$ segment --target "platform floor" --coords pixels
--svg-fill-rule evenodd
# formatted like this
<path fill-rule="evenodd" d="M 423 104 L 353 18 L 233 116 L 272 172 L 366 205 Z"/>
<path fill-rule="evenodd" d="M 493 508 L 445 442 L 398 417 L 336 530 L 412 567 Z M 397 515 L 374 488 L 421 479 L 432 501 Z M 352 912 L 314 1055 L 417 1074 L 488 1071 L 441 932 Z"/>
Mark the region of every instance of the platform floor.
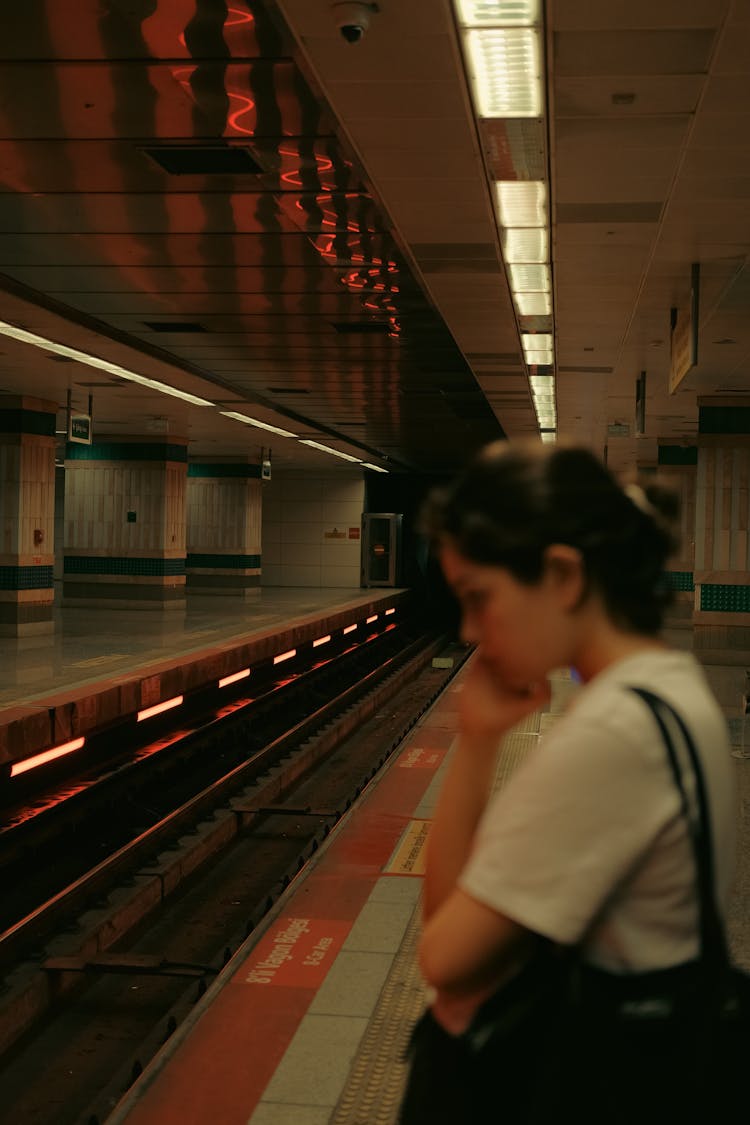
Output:
<path fill-rule="evenodd" d="M 3 638 L 0 644 L 0 710 L 33 702 L 60 692 L 86 686 L 108 677 L 129 674 L 150 663 L 185 656 L 261 632 L 285 626 L 289 621 L 324 615 L 329 610 L 358 606 L 387 591 L 370 589 L 261 587 L 248 599 L 190 595 L 186 610 L 64 608 L 56 610 L 54 634 L 19 639 Z"/>
<path fill-rule="evenodd" d="M 223 979 L 212 988 L 108 1120 L 108 1125 L 281 1125 L 394 1125 L 405 1076 L 403 1053 L 409 1030 L 425 1002 L 416 962 L 424 844 L 447 760 L 456 736 L 460 675 L 416 726 L 385 773 L 374 782 L 318 854 L 315 865 L 294 882 L 265 923 L 236 955 Z M 738 872 L 730 919 L 730 934 L 736 957 L 750 969 L 750 919 L 741 906 L 750 892 L 750 760 L 736 759 L 741 804 Z M 576 685 L 563 673 L 554 679 L 550 712 L 529 717 L 509 735 L 499 761 L 496 785 L 500 787 L 564 707 Z M 734 723 L 735 743 L 742 741 L 737 699 L 745 669 L 713 667 L 707 670 Z M 690 648 L 691 632 L 682 629 L 669 638 L 680 647 Z"/>

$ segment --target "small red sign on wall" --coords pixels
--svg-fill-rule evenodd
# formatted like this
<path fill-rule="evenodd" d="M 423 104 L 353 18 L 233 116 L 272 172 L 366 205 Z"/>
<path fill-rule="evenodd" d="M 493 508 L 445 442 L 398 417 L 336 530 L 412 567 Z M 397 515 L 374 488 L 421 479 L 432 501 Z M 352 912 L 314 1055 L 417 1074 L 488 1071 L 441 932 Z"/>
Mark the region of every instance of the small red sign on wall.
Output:
<path fill-rule="evenodd" d="M 348 535 L 349 539 L 354 540 L 360 540 L 360 527 L 349 527 Z"/>

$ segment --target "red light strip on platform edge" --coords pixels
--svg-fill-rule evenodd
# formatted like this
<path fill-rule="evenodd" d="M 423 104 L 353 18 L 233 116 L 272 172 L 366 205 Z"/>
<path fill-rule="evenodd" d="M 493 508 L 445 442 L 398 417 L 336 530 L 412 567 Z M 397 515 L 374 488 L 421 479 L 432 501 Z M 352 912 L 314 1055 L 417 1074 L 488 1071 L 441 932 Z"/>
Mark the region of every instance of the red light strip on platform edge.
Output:
<path fill-rule="evenodd" d="M 278 664 L 295 656 L 297 651 L 296 648 L 283 653 L 278 655 L 274 657 L 273 662 L 274 665 Z"/>
<path fill-rule="evenodd" d="M 248 668 L 223 678 L 218 681 L 218 687 L 222 688 L 245 678 L 249 677 L 252 669 Z"/>
<path fill-rule="evenodd" d="M 138 712 L 137 715 L 137 721 L 139 722 L 178 706 L 183 702 L 184 696 L 180 695 L 159 704 Z"/>
<path fill-rule="evenodd" d="M 332 636 L 329 634 L 313 641 L 313 647 L 318 647 L 330 641 Z"/>
<path fill-rule="evenodd" d="M 366 624 L 369 624 L 375 622 L 378 618 L 379 614 L 376 614 L 371 616 L 366 619 Z"/>
<path fill-rule="evenodd" d="M 395 608 L 390 608 L 386 610 L 385 611 L 385 615 L 391 615 L 395 613 Z"/>
<path fill-rule="evenodd" d="M 82 737 L 43 752 L 32 757 L 12 765 L 10 773 L 11 778 L 81 748 L 86 740 Z"/>
<path fill-rule="evenodd" d="M 358 623 L 348 626 L 343 629 L 343 634 L 345 635 L 351 632 L 358 628 Z"/>

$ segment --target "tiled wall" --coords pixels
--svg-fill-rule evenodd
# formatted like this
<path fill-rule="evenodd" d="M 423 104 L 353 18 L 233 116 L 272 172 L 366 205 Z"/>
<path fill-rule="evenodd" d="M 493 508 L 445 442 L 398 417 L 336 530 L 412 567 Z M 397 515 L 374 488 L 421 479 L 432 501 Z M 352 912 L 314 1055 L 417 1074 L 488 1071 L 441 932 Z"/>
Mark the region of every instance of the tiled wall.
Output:
<path fill-rule="evenodd" d="M 185 557 L 185 488 L 186 464 L 151 464 L 74 461 L 67 464 L 65 502 L 65 549 L 72 552 L 92 551 L 124 556 L 154 551 Z M 128 522 L 128 512 L 135 512 L 135 522 Z"/>
<path fill-rule="evenodd" d="M 696 492 L 695 566 L 696 571 L 746 572 L 750 563 L 750 447 L 706 447 L 699 450 Z"/>
<path fill-rule="evenodd" d="M 25 435 L 17 444 L 0 444 L 0 537 L 0 556 L 19 556 L 31 562 L 31 556 L 43 555 L 51 557 L 54 550 L 54 439 Z M 42 544 L 34 544 L 35 529 L 42 530 L 44 537 Z"/>
<path fill-rule="evenodd" d="M 263 485 L 262 553 L 263 567 L 263 585 L 360 588 L 360 539 L 349 537 L 352 530 L 359 533 L 364 502 L 364 481 L 361 473 L 274 472 L 273 480 Z"/>
<path fill-rule="evenodd" d="M 187 483 L 187 548 L 189 553 L 259 555 L 261 551 L 261 481 L 257 479 L 242 479 L 203 477 L 189 477 Z"/>

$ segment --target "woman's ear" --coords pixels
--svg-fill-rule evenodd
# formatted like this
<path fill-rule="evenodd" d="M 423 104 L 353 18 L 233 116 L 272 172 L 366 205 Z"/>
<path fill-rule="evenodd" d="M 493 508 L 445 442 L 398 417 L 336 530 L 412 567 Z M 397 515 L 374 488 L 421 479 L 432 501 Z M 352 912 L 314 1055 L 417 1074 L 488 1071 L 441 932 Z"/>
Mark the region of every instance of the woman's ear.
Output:
<path fill-rule="evenodd" d="M 570 610 L 577 608 L 584 599 L 587 588 L 584 560 L 581 551 L 574 547 L 564 544 L 551 544 L 545 551 L 545 581 L 549 583 L 558 598 L 563 609 Z"/>

